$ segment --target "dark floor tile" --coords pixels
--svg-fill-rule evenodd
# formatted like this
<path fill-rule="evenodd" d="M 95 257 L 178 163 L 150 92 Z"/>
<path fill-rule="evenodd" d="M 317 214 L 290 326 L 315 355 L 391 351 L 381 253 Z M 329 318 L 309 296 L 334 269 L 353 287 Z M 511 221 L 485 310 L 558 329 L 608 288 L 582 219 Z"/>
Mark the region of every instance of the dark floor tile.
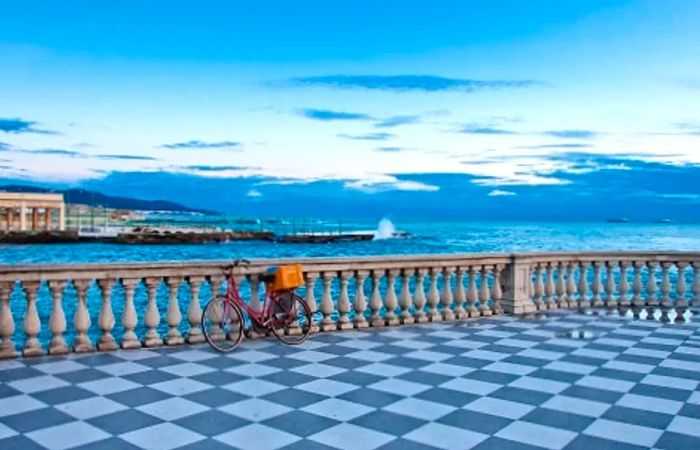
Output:
<path fill-rule="evenodd" d="M 127 406 L 131 407 L 135 407 L 169 398 L 171 396 L 163 392 L 147 387 L 143 387 L 117 393 L 106 395 L 105 397 Z"/>
<path fill-rule="evenodd" d="M 296 409 L 327 399 L 329 397 L 309 392 L 292 388 L 287 388 L 261 397 L 262 399 L 281 404 Z"/>
<path fill-rule="evenodd" d="M 654 428 L 665 429 L 670 423 L 675 416 L 666 414 L 619 406 L 613 406 L 605 412 L 605 413 L 602 417 L 606 419 L 642 426 L 649 428 Z"/>
<path fill-rule="evenodd" d="M 628 392 L 635 394 L 669 400 L 686 401 L 693 392 L 681 389 L 670 388 L 646 384 L 637 384 Z"/>
<path fill-rule="evenodd" d="M 344 394 L 337 398 L 374 407 L 379 408 L 395 402 L 405 397 L 369 388 L 360 388 Z"/>
<path fill-rule="evenodd" d="M 437 422 L 441 423 L 462 429 L 466 429 L 490 435 L 494 434 L 498 431 L 510 424 L 514 420 L 468 410 L 459 409 L 437 420 Z"/>
<path fill-rule="evenodd" d="M 371 384 L 375 383 L 384 379 L 385 378 L 380 376 L 353 370 L 348 370 L 348 371 L 329 377 L 328 379 L 347 383 L 359 386 L 367 386 Z"/>
<path fill-rule="evenodd" d="M 251 422 L 242 418 L 238 417 L 215 410 L 209 410 L 173 421 L 173 423 L 203 435 L 211 437 L 242 427 L 251 423 Z"/>
<path fill-rule="evenodd" d="M 125 410 L 120 411 L 94 418 L 85 421 L 113 435 L 117 435 L 122 434 L 139 429 L 148 427 L 163 421 L 137 410 L 129 408 Z"/>
<path fill-rule="evenodd" d="M 475 395 L 438 387 L 432 388 L 415 395 L 414 397 L 438 403 L 446 404 L 457 407 L 462 407 L 480 397 Z"/>
<path fill-rule="evenodd" d="M 263 424 L 292 434 L 297 436 L 306 437 L 317 433 L 321 431 L 333 427 L 341 422 L 314 414 L 307 413 L 303 411 L 293 411 L 279 416 L 274 417 L 263 422 Z"/>
<path fill-rule="evenodd" d="M 35 430 L 65 423 L 76 420 L 72 417 L 52 407 L 48 407 L 37 410 L 34 410 L 18 414 L 11 415 L 0 418 L 0 423 L 9 427 L 20 433 L 28 433 Z M 0 444 L 0 448 L 3 448 Z"/>
<path fill-rule="evenodd" d="M 546 408 L 536 408 L 525 416 L 521 418 L 521 420 L 561 429 L 564 429 L 580 433 L 594 421 L 594 418 L 575 414 L 575 412 L 566 412 L 554 410 Z"/>
<path fill-rule="evenodd" d="M 541 450 L 543 447 L 537 447 L 522 443 L 509 440 L 503 439 L 496 437 L 490 437 L 471 449 L 475 450 Z"/>
<path fill-rule="evenodd" d="M 496 372 L 485 370 L 476 370 L 464 375 L 462 378 L 482 381 L 492 383 L 503 385 L 506 385 L 514 381 L 520 377 L 519 375 L 508 374 L 500 372 Z"/>
<path fill-rule="evenodd" d="M 377 410 L 354 419 L 350 423 L 396 436 L 401 436 L 422 426 L 428 422 L 426 421 L 382 410 Z"/>
<path fill-rule="evenodd" d="M 700 437 L 686 435 L 667 431 L 663 433 L 655 445 L 655 448 L 667 450 L 684 450 L 682 449 L 694 450 L 700 448 Z"/>
<path fill-rule="evenodd" d="M 566 446 L 564 450 L 589 450 L 593 449 L 598 450 L 643 450 L 645 447 L 628 444 L 594 437 L 586 435 L 579 435 Z"/>
<path fill-rule="evenodd" d="M 18 435 L 12 437 L 0 440 L 0 448 L 3 450 L 47 450 L 42 446 L 28 438 L 23 435 Z"/>
<path fill-rule="evenodd" d="M 614 404 L 624 395 L 621 393 L 607 390 L 592 388 L 584 386 L 572 385 L 559 394 L 605 403 Z"/>
<path fill-rule="evenodd" d="M 249 397 L 242 394 L 225 389 L 219 388 L 213 388 L 185 395 L 182 398 L 214 408 L 234 403 L 249 398 Z"/>
<path fill-rule="evenodd" d="M 554 396 L 553 394 L 508 386 L 503 387 L 490 394 L 491 397 L 523 403 L 535 406 L 539 406 Z"/>
<path fill-rule="evenodd" d="M 95 394 L 87 390 L 71 385 L 39 392 L 33 393 L 32 396 L 37 399 L 50 405 L 55 405 L 69 402 L 83 399 L 95 396 Z"/>

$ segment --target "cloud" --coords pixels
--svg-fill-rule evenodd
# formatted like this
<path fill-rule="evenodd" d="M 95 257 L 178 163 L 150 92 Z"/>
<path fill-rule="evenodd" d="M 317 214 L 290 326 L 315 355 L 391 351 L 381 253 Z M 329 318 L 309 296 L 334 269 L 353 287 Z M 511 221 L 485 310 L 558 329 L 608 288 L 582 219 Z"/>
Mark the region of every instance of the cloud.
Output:
<path fill-rule="evenodd" d="M 23 151 L 23 153 L 36 154 L 57 155 L 61 156 L 76 157 L 86 157 L 83 153 L 73 150 L 57 149 L 48 148 L 50 149 L 28 150 Z"/>
<path fill-rule="evenodd" d="M 577 139 L 591 139 L 597 137 L 598 133 L 594 131 L 589 130 L 575 129 L 570 129 L 568 130 L 556 130 L 544 131 L 543 134 L 554 137 L 562 138 Z"/>
<path fill-rule="evenodd" d="M 517 134 L 517 132 L 510 130 L 488 126 L 477 124 L 468 124 L 461 128 L 459 132 L 467 134 L 495 135 L 510 135 Z"/>
<path fill-rule="evenodd" d="M 10 149 L 10 145 L 6 143 L 2 142 L 0 142 L 0 151 L 2 151 Z"/>
<path fill-rule="evenodd" d="M 398 126 L 402 125 L 420 123 L 420 117 L 415 115 L 400 115 L 386 118 L 379 121 L 375 124 L 376 127 L 381 128 L 389 128 Z"/>
<path fill-rule="evenodd" d="M 181 166 L 182 169 L 198 171 L 207 172 L 231 171 L 235 171 L 252 170 L 260 169 L 259 167 L 237 166 L 230 165 L 224 166 L 200 165 L 190 165 L 186 166 Z"/>
<path fill-rule="evenodd" d="M 544 83 L 533 80 L 481 80 L 457 78 L 452 78 L 430 75 L 413 75 L 408 74 L 387 76 L 375 75 L 337 75 L 302 77 L 294 78 L 288 81 L 295 85 L 304 86 L 321 86 L 337 88 L 360 88 L 374 90 L 396 91 L 400 92 L 415 91 L 437 92 L 444 91 L 476 92 L 486 90 L 510 88 L 514 89 L 536 87 L 544 85 Z"/>
<path fill-rule="evenodd" d="M 98 159 L 109 160 L 133 160 L 154 161 L 158 159 L 150 156 L 140 155 L 113 154 L 101 154 L 93 156 Z"/>
<path fill-rule="evenodd" d="M 53 131 L 36 128 L 34 127 L 39 123 L 34 121 L 29 121 L 17 118 L 0 118 L 0 131 L 8 133 L 14 133 L 18 134 L 23 133 L 50 134 L 58 134 L 57 132 Z"/>
<path fill-rule="evenodd" d="M 246 197 L 251 198 L 259 198 L 263 196 L 263 194 L 259 191 L 255 189 L 251 189 L 246 193 Z"/>
<path fill-rule="evenodd" d="M 563 143 L 559 144 L 550 144 L 538 145 L 518 146 L 514 148 L 521 149 L 544 149 L 567 148 L 588 148 L 593 147 L 592 144 L 582 143 Z"/>
<path fill-rule="evenodd" d="M 515 192 L 502 190 L 498 189 L 493 189 L 495 190 L 490 191 L 487 195 L 491 197 L 508 196 L 513 196 L 517 195 Z"/>
<path fill-rule="evenodd" d="M 344 184 L 345 189 L 357 190 L 365 193 L 372 194 L 391 191 L 429 192 L 436 192 L 440 190 L 439 186 L 424 183 L 412 180 L 401 180 L 394 177 L 382 177 L 387 179 L 375 180 L 359 180 L 349 181 Z"/>
<path fill-rule="evenodd" d="M 225 141 L 207 142 L 199 140 L 192 140 L 188 141 L 170 144 L 164 144 L 160 147 L 171 149 L 214 149 L 233 148 L 240 147 L 241 144 L 239 142 L 231 141 Z"/>
<path fill-rule="evenodd" d="M 681 134 L 697 136 L 700 136 L 700 123 L 696 122 L 679 122 L 672 124 L 681 131 Z"/>
<path fill-rule="evenodd" d="M 378 147 L 374 149 L 375 151 L 389 153 L 396 153 L 401 152 L 406 150 L 405 148 L 401 147 L 396 147 L 388 146 L 386 147 Z"/>
<path fill-rule="evenodd" d="M 380 132 L 378 133 L 370 133 L 357 135 L 341 134 L 336 135 L 341 138 L 347 139 L 358 140 L 365 140 L 378 141 L 387 140 L 396 136 L 390 133 Z"/>
<path fill-rule="evenodd" d="M 303 116 L 310 119 L 324 121 L 337 121 L 360 120 L 373 120 L 372 116 L 362 113 L 357 113 L 341 111 L 337 111 L 307 108 L 298 110 L 298 113 Z"/>

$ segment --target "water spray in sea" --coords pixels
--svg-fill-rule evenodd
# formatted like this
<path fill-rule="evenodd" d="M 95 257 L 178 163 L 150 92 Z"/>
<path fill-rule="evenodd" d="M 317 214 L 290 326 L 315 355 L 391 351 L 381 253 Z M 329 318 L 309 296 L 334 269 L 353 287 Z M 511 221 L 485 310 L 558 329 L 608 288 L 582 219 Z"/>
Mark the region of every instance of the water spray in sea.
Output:
<path fill-rule="evenodd" d="M 378 240 L 389 239 L 395 237 L 396 228 L 392 222 L 388 218 L 383 218 L 379 223 L 377 229 L 374 234 L 373 240 Z"/>

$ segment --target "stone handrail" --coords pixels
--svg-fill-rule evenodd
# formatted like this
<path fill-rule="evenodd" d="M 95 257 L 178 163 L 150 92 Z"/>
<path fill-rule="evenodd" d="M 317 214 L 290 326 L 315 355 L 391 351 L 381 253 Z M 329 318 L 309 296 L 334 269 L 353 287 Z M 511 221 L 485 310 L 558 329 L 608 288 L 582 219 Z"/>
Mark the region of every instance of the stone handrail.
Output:
<path fill-rule="evenodd" d="M 305 285 L 299 291 L 314 313 L 314 330 L 325 331 L 463 319 L 502 314 L 517 314 L 557 308 L 605 307 L 611 310 L 633 311 L 640 318 L 662 309 L 665 320 L 675 320 L 676 314 L 668 312 L 674 307 L 685 309 L 700 302 L 700 253 L 671 252 L 551 253 L 435 255 L 320 259 L 316 258 L 257 260 L 235 272 L 244 298 L 255 308 L 260 308 L 263 293 L 258 276 L 270 266 L 298 262 L 304 266 Z M 0 358 L 16 357 L 19 347 L 23 356 L 110 350 L 203 342 L 199 325 L 204 302 L 226 287 L 222 268 L 230 262 L 207 262 L 0 266 Z"/>

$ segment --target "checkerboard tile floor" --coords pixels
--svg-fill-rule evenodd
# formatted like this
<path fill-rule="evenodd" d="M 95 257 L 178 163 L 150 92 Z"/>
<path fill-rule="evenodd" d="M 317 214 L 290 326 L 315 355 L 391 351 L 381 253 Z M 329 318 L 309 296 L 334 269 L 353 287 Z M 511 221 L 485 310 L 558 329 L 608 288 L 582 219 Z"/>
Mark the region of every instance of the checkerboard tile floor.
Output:
<path fill-rule="evenodd" d="M 0 449 L 68 448 L 163 449 L 369 449 L 546 448 L 550 449 L 615 448 L 699 449 L 700 441 L 700 328 L 694 324 L 672 326 L 650 321 L 634 321 L 562 312 L 531 320 L 507 317 L 316 335 L 301 347 L 286 347 L 273 340 L 249 341 L 233 354 L 219 355 L 205 346 L 126 351 L 0 362 Z M 593 339 L 568 339 L 569 329 L 591 330 Z"/>

